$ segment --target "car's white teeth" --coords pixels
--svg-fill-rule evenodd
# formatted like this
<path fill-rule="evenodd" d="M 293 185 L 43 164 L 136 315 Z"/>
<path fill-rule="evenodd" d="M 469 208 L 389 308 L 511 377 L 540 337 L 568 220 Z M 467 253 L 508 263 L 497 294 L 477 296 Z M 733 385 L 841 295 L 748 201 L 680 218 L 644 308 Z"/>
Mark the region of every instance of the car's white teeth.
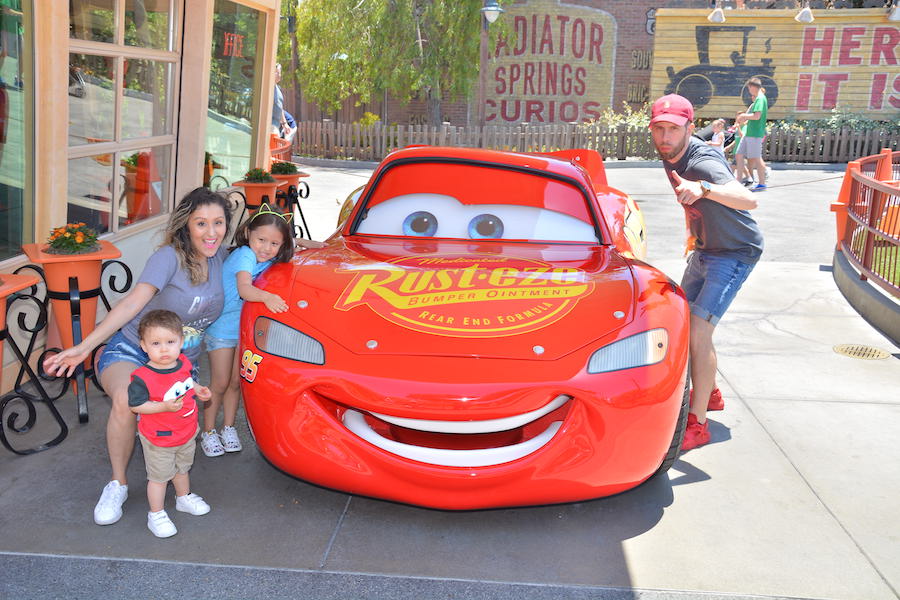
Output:
<path fill-rule="evenodd" d="M 349 430 L 370 443 L 390 453 L 419 462 L 443 466 L 468 467 L 480 467 L 501 464 L 522 458 L 544 446 L 554 435 L 562 423 L 554 422 L 537 436 L 518 444 L 496 448 L 468 450 L 458 450 L 423 447 L 406 444 L 385 438 L 371 428 L 362 413 L 347 409 L 341 419 Z M 378 413 L 369 413 L 381 420 L 405 428 L 435 433 L 466 434 L 497 433 L 517 428 L 537 420 L 562 406 L 572 398 L 567 395 L 559 395 L 546 405 L 536 410 L 511 417 L 477 421 L 448 421 L 424 420 L 395 417 Z"/>
<path fill-rule="evenodd" d="M 492 433 L 511 430 L 520 427 L 538 419 L 564 405 L 571 397 L 567 395 L 559 395 L 552 401 L 539 409 L 511 417 L 477 421 L 446 421 L 413 419 L 398 417 L 371 412 L 372 415 L 383 421 L 409 429 L 438 433 L 466 434 L 485 433 Z"/>
<path fill-rule="evenodd" d="M 517 460 L 535 452 L 550 441 L 562 425 L 561 421 L 552 423 L 540 434 L 526 441 L 514 445 L 495 448 L 468 450 L 455 450 L 415 446 L 388 439 L 375 432 L 367 423 L 362 413 L 349 409 L 344 412 L 342 419 L 345 426 L 352 432 L 368 442 L 386 451 L 401 457 L 423 463 L 441 466 L 460 467 L 483 467 L 497 465 Z"/>

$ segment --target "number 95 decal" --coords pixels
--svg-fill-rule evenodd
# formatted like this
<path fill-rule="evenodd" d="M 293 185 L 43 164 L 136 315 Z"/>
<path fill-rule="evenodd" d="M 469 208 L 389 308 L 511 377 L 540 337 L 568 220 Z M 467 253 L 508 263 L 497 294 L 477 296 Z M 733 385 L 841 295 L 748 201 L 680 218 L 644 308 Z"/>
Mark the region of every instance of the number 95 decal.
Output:
<path fill-rule="evenodd" d="M 242 355 L 241 362 L 240 376 L 245 379 L 248 383 L 252 383 L 255 380 L 258 373 L 258 367 L 264 357 L 254 353 L 250 350 L 245 350 Z"/>

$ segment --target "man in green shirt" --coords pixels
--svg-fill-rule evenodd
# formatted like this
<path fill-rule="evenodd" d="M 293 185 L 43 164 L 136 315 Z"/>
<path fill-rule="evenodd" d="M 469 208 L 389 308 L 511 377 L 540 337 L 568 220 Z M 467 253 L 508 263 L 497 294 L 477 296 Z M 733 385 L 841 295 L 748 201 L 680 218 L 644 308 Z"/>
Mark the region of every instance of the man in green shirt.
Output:
<path fill-rule="evenodd" d="M 745 113 L 737 113 L 736 124 L 739 128 L 746 123 L 746 130 L 738 148 L 736 156 L 738 173 L 743 172 L 744 159 L 746 158 L 751 170 L 756 170 L 757 176 L 757 184 L 749 189 L 754 192 L 766 191 L 766 168 L 762 156 L 763 141 L 766 134 L 766 123 L 768 103 L 760 80 L 756 77 L 752 77 L 747 83 L 748 89 L 754 101 Z"/>

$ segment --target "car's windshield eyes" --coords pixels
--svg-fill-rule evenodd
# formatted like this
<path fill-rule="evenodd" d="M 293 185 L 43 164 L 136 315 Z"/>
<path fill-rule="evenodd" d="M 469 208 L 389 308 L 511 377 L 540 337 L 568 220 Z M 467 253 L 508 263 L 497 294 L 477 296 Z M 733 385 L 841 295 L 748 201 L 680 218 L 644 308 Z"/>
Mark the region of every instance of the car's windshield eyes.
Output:
<path fill-rule="evenodd" d="M 357 233 L 421 237 L 480 239 L 548 240 L 592 243 L 597 241 L 595 231 L 591 225 L 570 215 L 544 208 L 506 204 L 464 204 L 452 196 L 427 193 L 413 193 L 386 199 L 368 208 L 357 229 Z"/>

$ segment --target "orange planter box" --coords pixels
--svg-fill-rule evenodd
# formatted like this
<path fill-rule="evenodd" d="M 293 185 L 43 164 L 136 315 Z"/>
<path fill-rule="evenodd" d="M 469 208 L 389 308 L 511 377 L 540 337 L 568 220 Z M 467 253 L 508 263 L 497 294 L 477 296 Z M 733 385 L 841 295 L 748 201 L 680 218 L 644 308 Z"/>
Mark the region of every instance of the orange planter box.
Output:
<path fill-rule="evenodd" d="M 47 253 L 48 244 L 25 244 L 21 247 L 30 261 L 43 267 L 48 291 L 69 295 L 69 277 L 77 278 L 79 291 L 83 292 L 100 288 L 102 261 L 121 257 L 121 252 L 111 242 L 100 240 L 100 249 L 94 252 L 82 254 L 55 254 Z M 51 299 L 51 305 L 53 309 L 54 320 L 59 330 L 63 347 L 67 348 L 73 346 L 72 320 L 69 300 Z M 97 297 L 82 298 L 80 303 L 82 330 L 82 339 L 92 331 L 96 322 Z"/>

